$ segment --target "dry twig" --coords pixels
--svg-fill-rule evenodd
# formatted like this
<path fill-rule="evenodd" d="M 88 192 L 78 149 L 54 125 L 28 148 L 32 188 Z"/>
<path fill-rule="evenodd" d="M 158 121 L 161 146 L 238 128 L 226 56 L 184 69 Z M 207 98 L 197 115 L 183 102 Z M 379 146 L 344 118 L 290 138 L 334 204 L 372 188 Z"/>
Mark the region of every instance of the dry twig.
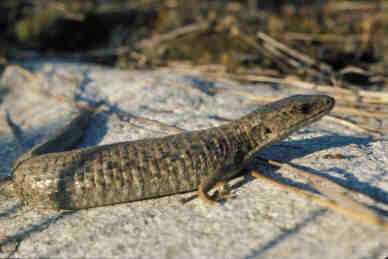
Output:
<path fill-rule="evenodd" d="M 337 124 L 344 126 L 348 128 L 356 131 L 362 133 L 368 134 L 374 137 L 380 137 L 384 134 L 382 132 L 376 129 L 359 125 L 352 122 L 343 118 L 339 118 L 335 116 L 328 115 L 323 118 L 324 120 L 328 120 Z"/>
<path fill-rule="evenodd" d="M 278 58 L 282 58 L 288 61 L 292 66 L 296 68 L 301 67 L 305 67 L 304 68 L 312 71 L 312 73 L 321 76 L 326 77 L 328 81 L 331 81 L 334 74 L 330 66 L 321 62 L 319 62 L 312 58 L 296 50 L 289 47 L 266 34 L 262 32 L 257 33 L 257 38 L 263 43 L 263 47 L 266 47 L 268 50 L 273 52 Z"/>
<path fill-rule="evenodd" d="M 286 40 L 306 41 L 311 42 L 313 41 L 343 43 L 344 42 L 354 42 L 363 40 L 361 35 L 344 35 L 325 33 L 311 33 L 289 32 L 285 32 L 280 35 L 280 37 L 284 38 Z"/>
<path fill-rule="evenodd" d="M 380 111 L 367 111 L 356 108 L 350 107 L 338 106 L 338 105 L 332 110 L 336 113 L 356 116 L 370 118 L 383 119 L 387 119 L 388 117 L 388 112 Z"/>
<path fill-rule="evenodd" d="M 209 27 L 211 22 L 207 21 L 202 21 L 197 23 L 178 28 L 174 30 L 164 34 L 156 35 L 149 39 L 145 39 L 141 41 L 137 44 L 138 47 L 143 48 L 154 48 L 163 43 L 167 41 L 173 40 L 177 38 L 188 34 L 195 33 L 203 31 L 206 31 Z"/>
<path fill-rule="evenodd" d="M 348 12 L 353 11 L 368 12 L 382 10 L 388 9 L 388 3 L 381 1 L 374 2 L 364 1 L 357 2 L 355 1 L 335 1 L 328 3 L 326 7 L 324 8 L 329 12 Z"/>

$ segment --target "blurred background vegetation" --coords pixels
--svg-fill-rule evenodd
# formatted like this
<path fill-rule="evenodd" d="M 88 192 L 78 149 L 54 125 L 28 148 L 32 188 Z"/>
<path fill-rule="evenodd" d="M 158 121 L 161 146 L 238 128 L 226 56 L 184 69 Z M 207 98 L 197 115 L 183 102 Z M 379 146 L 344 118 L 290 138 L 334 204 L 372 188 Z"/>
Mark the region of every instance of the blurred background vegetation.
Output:
<path fill-rule="evenodd" d="M 0 5 L 0 63 L 3 67 L 8 64 L 34 58 L 49 57 L 72 59 L 119 67 L 124 69 L 137 68 L 152 68 L 162 66 L 206 66 L 217 65 L 216 68 L 238 76 L 242 81 L 248 75 L 258 75 L 283 77 L 292 75 L 307 80 L 321 83 L 334 84 L 349 88 L 356 87 L 360 88 L 385 89 L 388 67 L 388 41 L 384 35 L 388 33 L 388 1 L 354 1 L 320 0 L 269 1 L 259 0 L 232 1 L 220 0 L 137 0 L 77 0 L 48 1 L 44 0 L 1 0 Z"/>

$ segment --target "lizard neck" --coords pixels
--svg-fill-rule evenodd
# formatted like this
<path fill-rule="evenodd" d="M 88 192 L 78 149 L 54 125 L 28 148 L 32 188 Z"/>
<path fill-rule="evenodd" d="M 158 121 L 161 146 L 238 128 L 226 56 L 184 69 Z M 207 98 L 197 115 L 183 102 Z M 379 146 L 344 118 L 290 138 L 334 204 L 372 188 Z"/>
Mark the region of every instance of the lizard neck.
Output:
<path fill-rule="evenodd" d="M 242 159 L 248 154 L 257 149 L 263 142 L 255 136 L 253 136 L 252 131 L 252 125 L 244 121 L 238 120 L 230 123 L 221 127 L 222 132 L 224 132 L 224 136 L 226 135 L 229 143 L 234 147 L 235 153 L 238 153 L 238 156 Z"/>
<path fill-rule="evenodd" d="M 260 149 L 260 148 L 277 139 L 272 133 L 271 129 L 261 118 L 261 114 L 254 112 L 234 122 L 229 125 L 233 128 L 233 132 L 235 132 L 236 136 L 239 141 L 242 148 L 245 153 L 251 152 L 251 151 Z"/>
<path fill-rule="evenodd" d="M 276 112 L 268 111 L 268 113 L 266 109 L 261 108 L 233 122 L 230 126 L 233 128 L 237 138 L 240 140 L 241 150 L 244 153 L 248 156 L 258 151 L 262 148 L 288 135 L 292 131 L 287 129 L 291 129 L 294 125 L 290 124 L 288 120 L 281 115 L 277 114 Z"/>

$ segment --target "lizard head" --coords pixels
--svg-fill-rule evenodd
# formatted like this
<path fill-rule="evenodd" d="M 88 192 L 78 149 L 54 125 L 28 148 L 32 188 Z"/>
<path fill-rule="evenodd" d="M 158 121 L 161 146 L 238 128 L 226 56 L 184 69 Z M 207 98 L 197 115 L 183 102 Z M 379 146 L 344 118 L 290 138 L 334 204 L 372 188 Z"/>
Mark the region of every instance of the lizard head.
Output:
<path fill-rule="evenodd" d="M 247 125 L 252 144 L 255 146 L 267 144 L 285 137 L 299 129 L 312 123 L 318 120 L 329 112 L 334 107 L 335 101 L 332 97 L 325 95 L 295 95 L 263 106 L 239 120 L 242 121 L 241 125 Z"/>

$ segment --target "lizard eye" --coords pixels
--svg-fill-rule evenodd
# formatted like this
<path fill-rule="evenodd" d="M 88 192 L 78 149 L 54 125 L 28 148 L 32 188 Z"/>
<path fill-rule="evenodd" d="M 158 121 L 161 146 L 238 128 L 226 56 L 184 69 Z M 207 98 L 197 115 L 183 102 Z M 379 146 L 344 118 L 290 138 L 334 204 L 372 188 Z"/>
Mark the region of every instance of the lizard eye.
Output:
<path fill-rule="evenodd" d="M 307 114 L 310 113 L 311 109 L 311 105 L 307 104 L 303 104 L 301 107 L 301 111 L 303 114 Z"/>

